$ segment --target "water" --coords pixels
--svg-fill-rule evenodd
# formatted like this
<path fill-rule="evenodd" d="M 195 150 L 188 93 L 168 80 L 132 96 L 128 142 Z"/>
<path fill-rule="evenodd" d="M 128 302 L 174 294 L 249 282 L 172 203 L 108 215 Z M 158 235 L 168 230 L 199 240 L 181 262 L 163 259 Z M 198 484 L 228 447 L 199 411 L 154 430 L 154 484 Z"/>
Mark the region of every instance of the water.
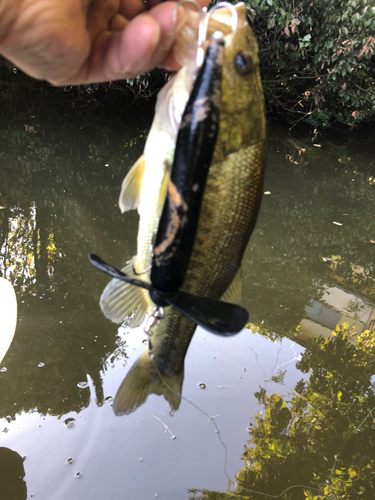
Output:
<path fill-rule="evenodd" d="M 116 202 L 123 177 L 142 151 L 153 113 L 145 105 L 111 113 L 103 106 L 82 112 L 69 111 L 53 96 L 51 102 L 31 92 L 16 100 L 14 90 L 1 94 L 0 131 L 0 274 L 13 282 L 18 302 L 18 323 L 13 343 L 0 365 L 0 483 L 9 498 L 73 499 L 172 499 L 275 498 L 292 486 L 281 498 L 367 498 L 374 498 L 375 420 L 375 340 L 369 335 L 351 336 L 352 324 L 356 332 L 374 331 L 375 311 L 374 261 L 375 243 L 373 148 L 364 141 L 344 144 L 295 139 L 282 130 L 271 130 L 265 192 L 260 217 L 244 259 L 244 304 L 250 312 L 251 328 L 232 338 L 220 338 L 198 329 L 186 356 L 182 407 L 171 417 L 166 401 L 154 395 L 135 414 L 116 418 L 112 412 L 113 397 L 131 365 L 144 349 L 142 330 L 119 328 L 104 318 L 97 303 L 107 279 L 88 264 L 87 255 L 92 252 L 119 267 L 136 252 L 137 213 L 120 214 Z M 343 328 L 350 340 L 330 335 L 337 323 L 350 325 Z M 320 334 L 328 341 L 312 341 Z"/>

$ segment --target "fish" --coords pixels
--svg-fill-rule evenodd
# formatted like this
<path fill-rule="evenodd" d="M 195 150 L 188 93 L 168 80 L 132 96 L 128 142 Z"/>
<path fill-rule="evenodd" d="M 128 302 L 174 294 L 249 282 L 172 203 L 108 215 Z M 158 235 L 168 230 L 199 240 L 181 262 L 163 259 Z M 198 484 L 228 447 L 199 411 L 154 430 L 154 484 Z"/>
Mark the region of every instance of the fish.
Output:
<path fill-rule="evenodd" d="M 182 286 L 180 291 L 200 297 L 238 303 L 241 296 L 241 261 L 249 239 L 254 228 L 261 203 L 266 155 L 266 126 L 263 93 L 260 79 L 258 53 L 256 40 L 247 21 L 245 4 L 237 4 L 235 8 L 238 17 L 236 29 L 232 30 L 233 13 L 229 8 L 223 8 L 212 14 L 207 27 L 208 37 L 219 28 L 223 32 L 225 45 L 222 66 L 221 99 L 219 107 L 219 129 L 205 186 L 192 251 Z M 143 154 L 124 179 L 119 202 L 122 211 L 137 208 L 140 216 L 136 256 L 128 262 L 122 272 L 150 283 L 150 267 L 152 263 L 152 249 L 167 192 L 179 124 L 191 91 L 196 73 L 196 62 L 193 61 L 178 72 L 174 80 L 170 81 L 159 94 L 155 116 Z M 113 408 L 116 415 L 129 414 L 145 403 L 150 394 L 162 395 L 174 412 L 180 407 L 186 353 L 196 328 L 195 323 L 172 307 L 165 307 L 163 318 L 152 327 L 151 337 L 144 351 L 128 372 L 115 397 Z M 105 315 L 114 322 L 119 322 L 133 313 L 131 327 L 140 326 L 147 314 L 152 315 L 154 305 L 148 291 L 114 278 L 104 290 L 100 300 L 100 305 Z"/>
<path fill-rule="evenodd" d="M 254 228 L 261 203 L 266 156 L 266 126 L 263 93 L 260 79 L 257 43 L 246 18 L 245 4 L 237 4 L 235 8 L 238 19 L 233 30 L 233 8 L 223 8 L 211 14 L 207 26 L 207 39 L 218 29 L 223 33 L 225 45 L 222 65 L 221 98 L 219 106 L 219 129 L 205 185 L 191 254 L 180 291 L 194 296 L 226 302 L 239 303 L 241 296 L 241 262 L 250 236 Z M 137 255 L 121 270 L 135 281 L 140 279 L 149 284 L 155 238 L 168 189 L 178 130 L 197 72 L 197 59 L 182 68 L 159 93 L 154 120 L 146 144 L 144 153 L 131 169 L 122 183 L 119 205 L 122 211 L 138 209 L 140 218 L 137 242 Z M 196 328 L 196 323 L 172 307 L 165 307 L 163 319 L 152 325 L 150 338 L 144 351 L 129 370 L 116 395 L 113 408 L 116 415 L 129 414 L 145 403 L 150 393 L 163 396 L 174 412 L 180 407 L 184 372 L 184 360 Z M 103 313 L 115 323 L 119 323 L 132 314 L 131 328 L 141 325 L 147 315 L 151 317 L 155 306 L 148 290 L 113 278 L 103 291 L 100 302 Z"/>
<path fill-rule="evenodd" d="M 185 278 L 194 242 L 205 184 L 215 145 L 219 128 L 219 106 L 221 98 L 221 81 L 224 46 L 224 34 L 216 31 L 209 40 L 187 104 L 184 111 L 178 131 L 172 168 L 168 184 L 168 188 L 152 251 L 151 284 L 134 278 L 111 266 L 95 255 L 90 255 L 89 260 L 98 269 L 127 283 L 147 290 L 152 301 L 159 307 L 171 306 L 196 323 L 213 333 L 226 336 L 239 333 L 248 321 L 248 311 L 235 304 L 225 304 L 214 299 L 200 297 L 189 294 L 180 290 Z"/>

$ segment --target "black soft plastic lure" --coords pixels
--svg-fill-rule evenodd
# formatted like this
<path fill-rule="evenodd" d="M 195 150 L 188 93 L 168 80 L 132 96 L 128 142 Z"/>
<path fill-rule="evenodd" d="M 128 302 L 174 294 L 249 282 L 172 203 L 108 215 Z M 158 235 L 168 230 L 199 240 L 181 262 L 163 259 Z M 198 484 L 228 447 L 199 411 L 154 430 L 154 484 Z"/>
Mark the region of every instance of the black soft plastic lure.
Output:
<path fill-rule="evenodd" d="M 179 128 L 173 164 L 167 193 L 154 245 L 151 272 L 151 284 L 134 278 L 111 266 L 95 255 L 90 255 L 89 260 L 97 268 L 103 272 L 133 285 L 147 289 L 153 302 L 160 307 L 171 306 L 197 324 L 214 333 L 228 336 L 238 333 L 248 321 L 248 312 L 242 307 L 213 299 L 199 297 L 179 290 L 183 284 L 193 247 L 205 185 L 214 150 L 219 129 L 219 112 L 221 93 L 222 64 L 224 49 L 224 40 L 221 33 L 215 33 L 210 40 L 202 66 L 199 70 Z"/>

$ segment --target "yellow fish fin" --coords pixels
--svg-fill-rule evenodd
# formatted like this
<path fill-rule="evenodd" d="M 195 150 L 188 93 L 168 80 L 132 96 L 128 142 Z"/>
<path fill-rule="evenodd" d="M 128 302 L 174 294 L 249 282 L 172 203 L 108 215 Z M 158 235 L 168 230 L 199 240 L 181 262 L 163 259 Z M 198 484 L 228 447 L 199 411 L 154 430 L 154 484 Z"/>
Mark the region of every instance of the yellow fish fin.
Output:
<path fill-rule="evenodd" d="M 237 271 L 235 276 L 230 284 L 220 299 L 225 302 L 233 303 L 239 305 L 241 304 L 242 300 L 242 270 L 241 265 Z"/>
<path fill-rule="evenodd" d="M 180 406 L 182 385 L 184 376 L 184 369 L 176 376 L 159 375 L 147 348 L 133 365 L 123 381 L 116 395 L 113 406 L 115 414 L 119 416 L 131 413 L 145 403 L 150 394 L 163 395 L 173 411 L 177 410 Z"/>
<path fill-rule="evenodd" d="M 140 202 L 140 196 L 143 180 L 145 169 L 145 156 L 143 153 L 138 160 L 134 164 L 129 171 L 125 177 L 122 183 L 121 190 L 119 198 L 119 207 L 122 213 L 137 208 Z"/>
<path fill-rule="evenodd" d="M 136 312 L 131 324 L 131 327 L 139 326 L 143 321 L 146 315 L 148 307 L 151 302 L 148 296 L 148 292 L 143 289 L 127 283 L 123 281 L 113 278 L 106 286 L 100 298 L 99 304 L 104 315 L 114 323 L 121 323 L 126 317 L 131 315 L 134 310 Z M 125 273 L 132 277 L 137 277 L 134 273 L 133 267 L 136 257 L 133 257 L 122 270 Z"/>

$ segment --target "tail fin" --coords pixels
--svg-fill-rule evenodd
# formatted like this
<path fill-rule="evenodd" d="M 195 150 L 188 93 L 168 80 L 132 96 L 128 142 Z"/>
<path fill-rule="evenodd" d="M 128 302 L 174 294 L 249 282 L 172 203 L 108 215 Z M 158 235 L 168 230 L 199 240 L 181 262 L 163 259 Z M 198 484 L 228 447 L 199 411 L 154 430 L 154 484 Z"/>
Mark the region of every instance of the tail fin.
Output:
<path fill-rule="evenodd" d="M 180 407 L 182 386 L 184 375 L 183 368 L 178 376 L 173 376 L 161 375 L 158 371 L 147 348 L 133 365 L 122 383 L 116 395 L 113 406 L 114 412 L 117 416 L 133 413 L 139 407 L 145 403 L 150 394 L 163 395 L 173 411 L 177 410 Z"/>

